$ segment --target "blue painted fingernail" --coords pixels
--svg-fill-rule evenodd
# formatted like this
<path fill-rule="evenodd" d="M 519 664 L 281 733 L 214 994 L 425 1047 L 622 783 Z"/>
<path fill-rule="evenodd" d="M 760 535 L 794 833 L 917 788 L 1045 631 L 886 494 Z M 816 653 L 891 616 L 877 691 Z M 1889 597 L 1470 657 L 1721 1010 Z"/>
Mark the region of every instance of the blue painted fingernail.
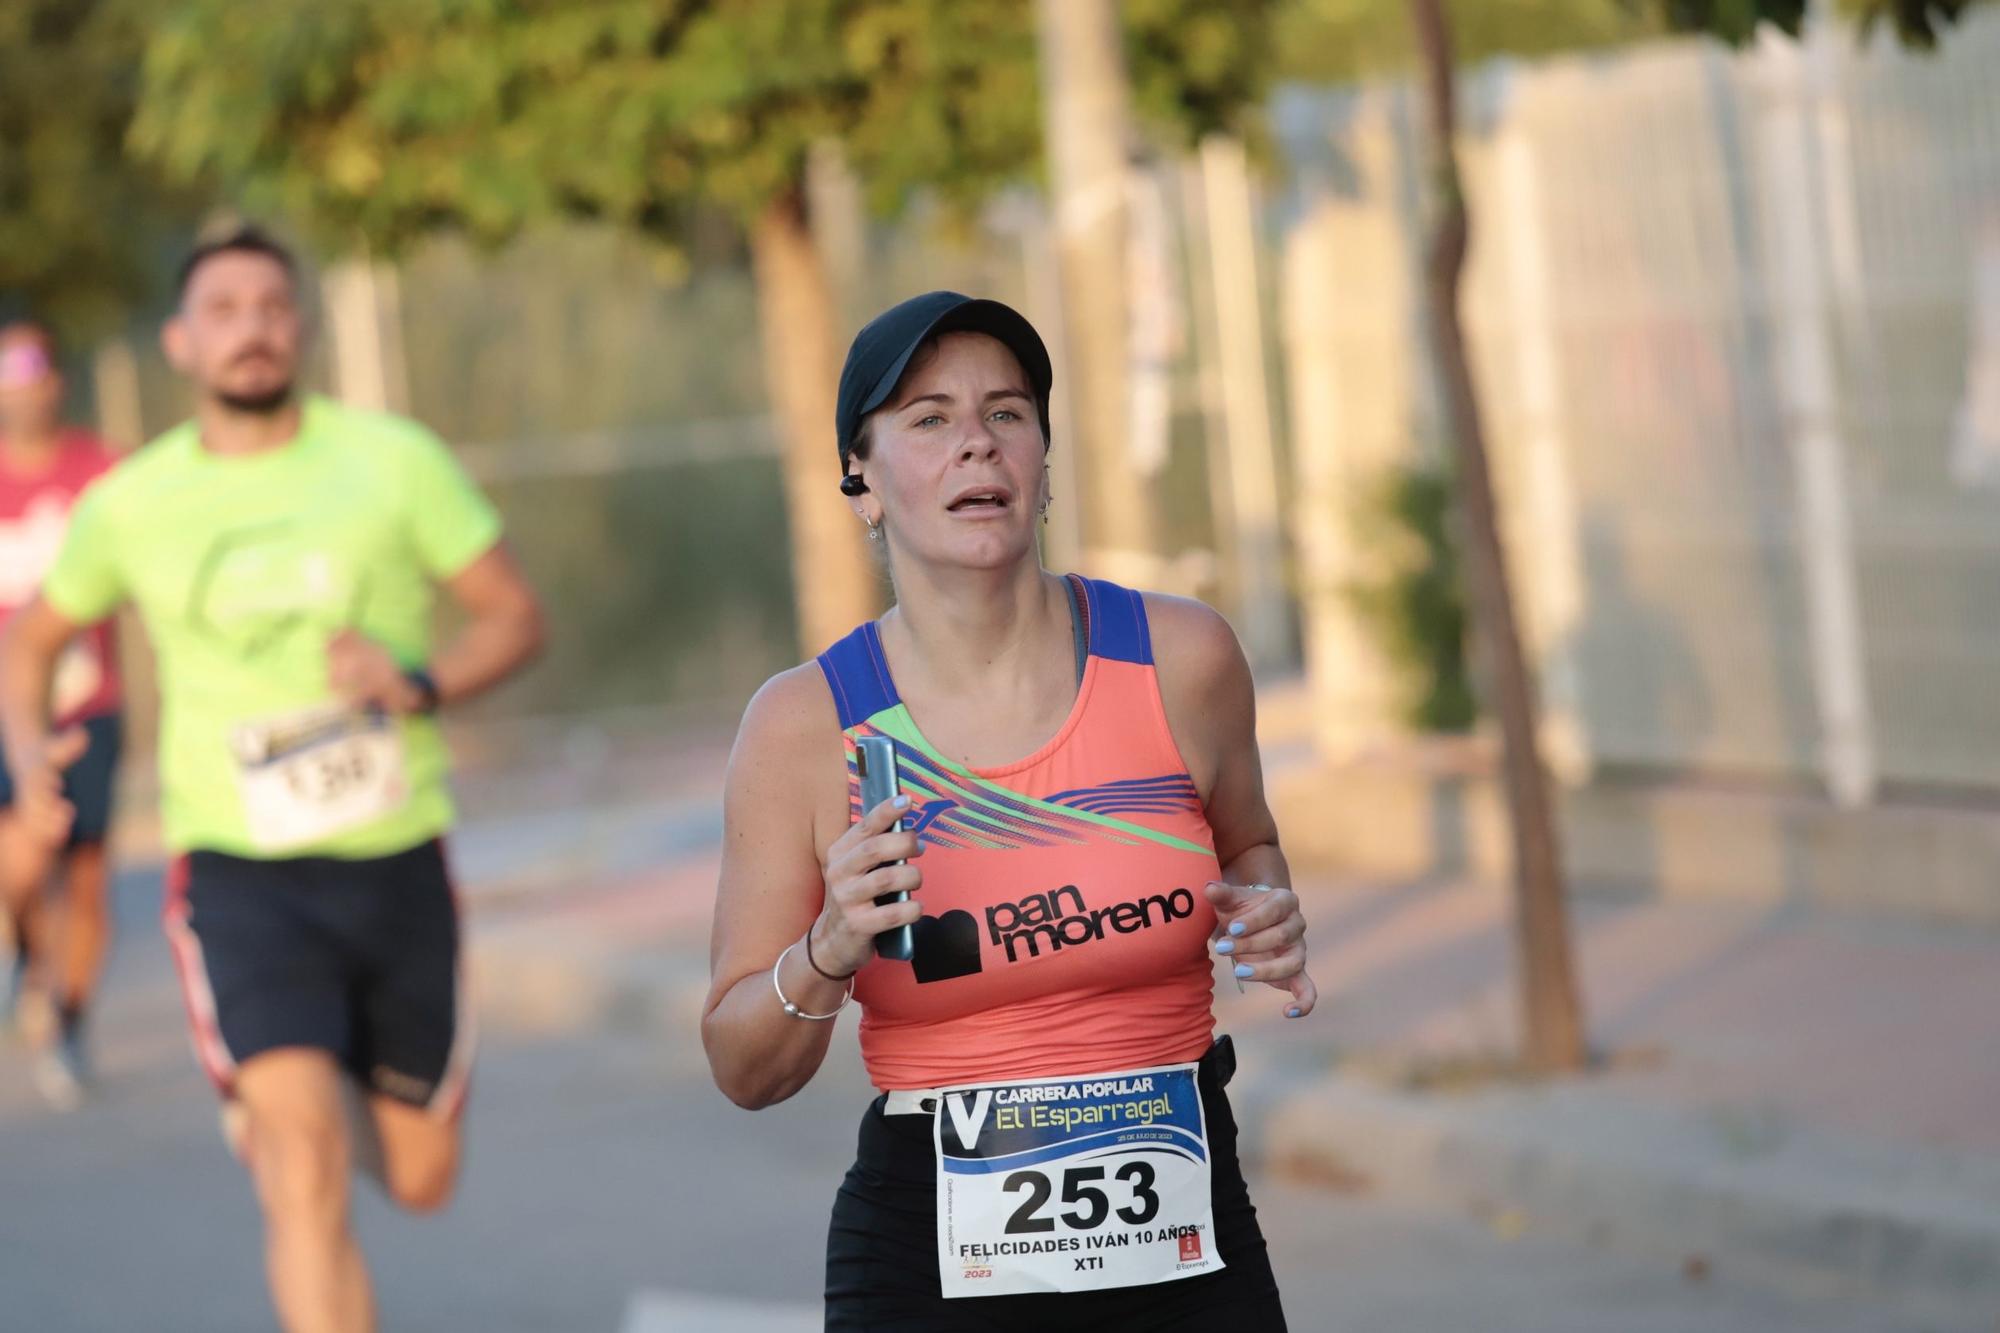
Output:
<path fill-rule="evenodd" d="M 1230 939 L 1222 939 L 1216 943 L 1215 948 L 1218 953 L 1227 954 L 1232 953 L 1234 949 L 1234 941 Z"/>
<path fill-rule="evenodd" d="M 904 809 L 908 807 L 910 803 L 910 797 L 906 795 L 899 795 L 894 798 L 893 803 L 894 807 L 898 809 Z"/>
<path fill-rule="evenodd" d="M 1236 977 L 1246 978 L 1250 976 L 1253 969 L 1249 964 L 1238 963 L 1234 970 Z"/>
<path fill-rule="evenodd" d="M 1240 936 L 1245 932 L 1246 926 L 1240 921 L 1230 923 L 1228 931 L 1231 936 Z"/>
<path fill-rule="evenodd" d="M 1286 1013 L 1288 1018 L 1298 1018 L 1301 1014 L 1301 1010 L 1297 1007 L 1292 1007 L 1287 1009 Z"/>

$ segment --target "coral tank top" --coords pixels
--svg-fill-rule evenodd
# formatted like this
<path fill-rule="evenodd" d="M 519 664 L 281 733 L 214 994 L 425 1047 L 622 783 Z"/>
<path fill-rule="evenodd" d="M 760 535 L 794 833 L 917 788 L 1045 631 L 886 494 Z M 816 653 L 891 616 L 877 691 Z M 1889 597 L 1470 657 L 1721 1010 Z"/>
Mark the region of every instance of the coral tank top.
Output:
<path fill-rule="evenodd" d="M 855 739 L 880 734 L 897 742 L 900 788 L 913 802 L 906 820 L 926 847 L 913 961 L 873 960 L 856 977 L 863 1058 L 875 1085 L 886 1090 L 1005 1079 L 1105 1072 L 1199 1059 L 1212 1040 L 1212 970 L 1207 946 L 1216 921 L 1202 888 L 1220 872 L 1204 807 L 1170 732 L 1155 671 L 1144 603 L 1134 590 L 1071 575 L 1088 653 L 1076 700 L 1061 730 L 1035 753 L 1002 767 L 973 769 L 946 758 L 927 742 L 898 696 L 873 622 L 863 624 L 818 659 L 835 699 L 846 742 L 851 814 L 861 817 Z"/>

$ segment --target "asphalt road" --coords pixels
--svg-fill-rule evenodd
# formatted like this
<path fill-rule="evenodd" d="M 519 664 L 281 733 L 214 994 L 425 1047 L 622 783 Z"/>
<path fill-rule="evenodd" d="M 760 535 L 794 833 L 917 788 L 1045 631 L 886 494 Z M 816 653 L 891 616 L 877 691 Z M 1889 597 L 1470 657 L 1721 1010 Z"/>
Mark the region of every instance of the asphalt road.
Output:
<path fill-rule="evenodd" d="M 848 1036 L 816 1084 L 789 1104 L 753 1115 L 732 1107 L 712 1089 L 696 1042 L 585 1033 L 532 1039 L 488 1033 L 474 1094 L 467 1173 L 458 1203 L 441 1219 L 411 1220 L 364 1196 L 358 1224 L 376 1275 L 385 1329 L 452 1333 L 652 1333 L 680 1329 L 776 1333 L 815 1328 L 825 1219 L 867 1092 Z M 192 1064 L 162 942 L 151 925 L 153 886 L 133 878 L 120 891 L 126 931 L 95 1031 L 102 1084 L 97 1100 L 69 1116 L 43 1110 L 30 1088 L 19 1047 L 0 1048 L 0 1328 L 45 1333 L 230 1333 L 271 1328 L 258 1267 L 258 1222 L 247 1183 L 221 1147 L 211 1095 Z M 1427 1215 L 1252 1176 L 1294 1329 L 1586 1333 L 1715 1330 L 1732 1333 L 1902 1333 L 1941 1327 L 1899 1312 L 1759 1286 L 1721 1261 L 1705 1278 L 1689 1279 L 1674 1256 L 1635 1256 L 1512 1231 L 1465 1217 Z"/>

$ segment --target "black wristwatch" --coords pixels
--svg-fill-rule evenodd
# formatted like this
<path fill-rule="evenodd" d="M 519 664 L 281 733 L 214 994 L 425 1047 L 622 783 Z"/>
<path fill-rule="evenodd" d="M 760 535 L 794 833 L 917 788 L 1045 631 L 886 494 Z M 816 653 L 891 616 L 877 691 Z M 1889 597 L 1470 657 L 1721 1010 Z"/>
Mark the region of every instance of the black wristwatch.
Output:
<path fill-rule="evenodd" d="M 419 715 L 427 716 L 436 713 L 441 701 L 440 691 L 433 676 L 425 668 L 412 668 L 403 673 L 404 679 L 418 691 L 420 700 L 414 711 Z"/>

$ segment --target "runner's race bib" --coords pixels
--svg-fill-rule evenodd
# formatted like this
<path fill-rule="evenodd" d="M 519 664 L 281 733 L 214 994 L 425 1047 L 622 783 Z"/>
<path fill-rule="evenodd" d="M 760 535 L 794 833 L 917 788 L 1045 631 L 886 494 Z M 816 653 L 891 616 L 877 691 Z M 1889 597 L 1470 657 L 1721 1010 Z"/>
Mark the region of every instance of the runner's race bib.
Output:
<path fill-rule="evenodd" d="M 281 852 L 316 843 L 395 812 L 408 798 L 401 731 L 397 720 L 379 712 L 362 712 L 334 703 L 236 726 L 231 739 L 250 840 L 262 851 Z"/>
<path fill-rule="evenodd" d="M 1214 1243 L 1209 1153 L 1195 1065 L 1191 1063 L 1108 1074 L 970 1085 L 942 1090 L 932 1124 L 938 1159 L 937 1204 L 941 1289 L 945 1298 L 1151 1285 L 1223 1268 Z"/>

